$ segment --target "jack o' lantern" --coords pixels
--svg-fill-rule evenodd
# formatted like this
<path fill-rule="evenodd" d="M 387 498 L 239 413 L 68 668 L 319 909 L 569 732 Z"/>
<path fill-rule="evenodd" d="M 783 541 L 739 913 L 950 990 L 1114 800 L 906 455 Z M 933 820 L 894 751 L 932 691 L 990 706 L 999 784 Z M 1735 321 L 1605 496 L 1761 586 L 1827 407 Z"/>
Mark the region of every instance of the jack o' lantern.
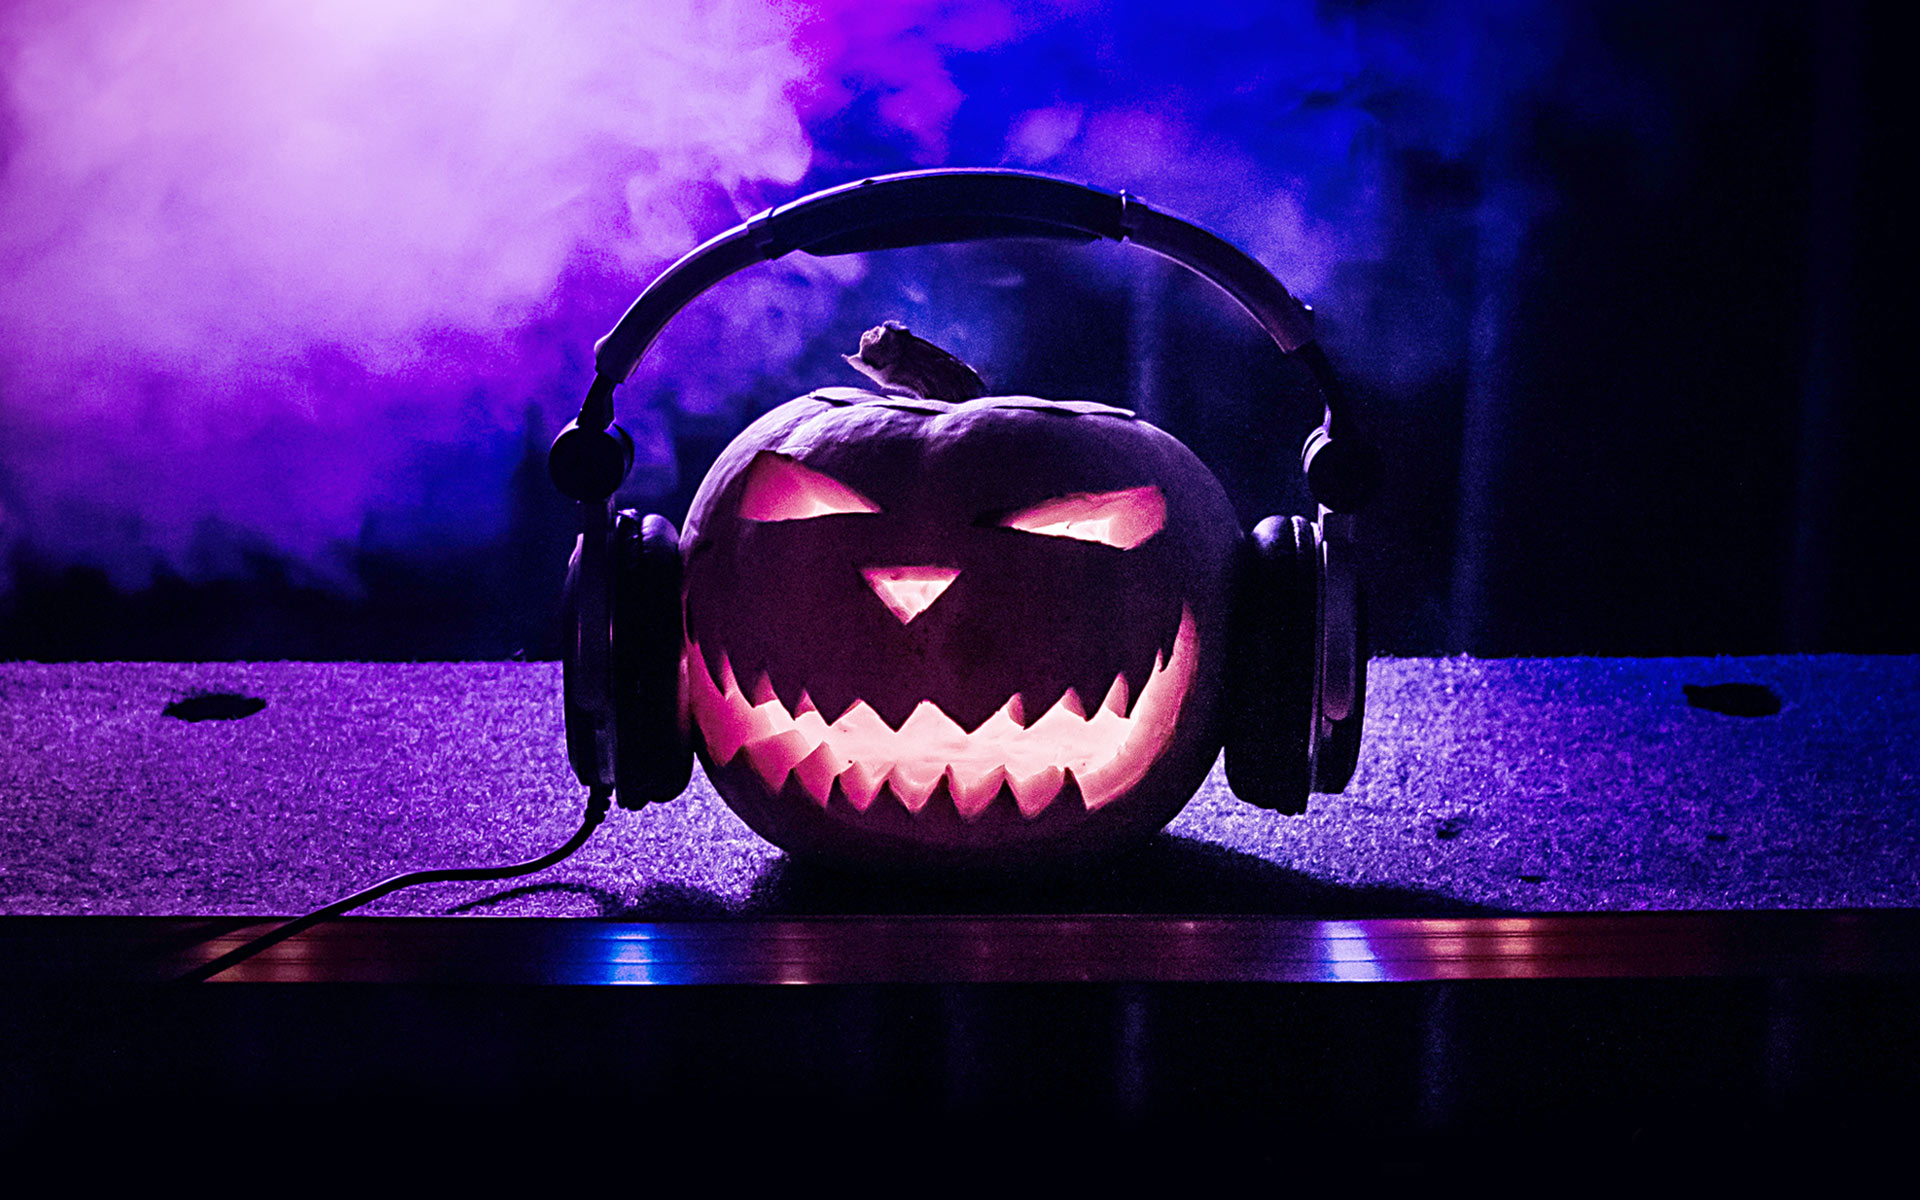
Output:
<path fill-rule="evenodd" d="M 721 796 L 759 834 L 795 852 L 862 862 L 967 865 L 1082 853 L 1161 828 L 1189 799 L 1218 755 L 1234 557 L 1242 537 L 1217 479 L 1181 442 L 1123 409 L 1016 396 L 950 402 L 829 387 L 782 405 L 751 424 L 714 463 L 691 504 L 684 531 L 685 694 L 702 763 Z"/>
<path fill-rule="evenodd" d="M 565 699 L 568 761 L 597 798 L 635 809 L 682 793 L 697 749 L 718 792 L 755 830 L 792 852 L 870 863 L 977 865 L 1057 857 L 1102 848 L 1161 827 L 1192 795 L 1224 743 L 1228 782 L 1243 800 L 1278 812 L 1302 812 L 1310 792 L 1340 792 L 1356 767 L 1365 696 L 1364 610 L 1355 565 L 1355 513 L 1374 486 L 1375 460 L 1312 332 L 1310 314 L 1265 267 L 1210 232 L 1121 194 L 1019 171 L 941 170 L 868 178 L 763 212 L 686 254 L 652 282 L 594 349 L 594 384 L 549 453 L 549 471 L 582 520 L 566 586 Z M 1267 517 L 1243 538 L 1217 481 L 1184 446 L 1121 408 L 990 396 L 966 364 L 892 326 L 869 331 L 854 363 L 887 393 L 822 389 L 765 414 L 720 455 L 695 497 L 681 537 L 664 517 L 614 509 L 613 496 L 633 465 L 634 442 L 614 421 L 614 394 L 674 315 L 714 285 L 753 264 L 797 252 L 826 256 L 959 241 L 1029 236 L 1133 243 L 1192 271 L 1227 293 L 1310 377 L 1324 413 L 1300 456 L 1318 519 Z"/>

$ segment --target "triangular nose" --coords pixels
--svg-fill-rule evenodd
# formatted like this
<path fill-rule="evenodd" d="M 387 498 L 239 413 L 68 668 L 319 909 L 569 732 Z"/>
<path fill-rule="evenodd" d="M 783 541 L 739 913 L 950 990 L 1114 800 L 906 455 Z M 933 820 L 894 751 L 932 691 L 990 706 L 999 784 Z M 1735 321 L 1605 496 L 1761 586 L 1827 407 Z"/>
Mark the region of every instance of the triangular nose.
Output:
<path fill-rule="evenodd" d="M 879 567 L 863 568 L 862 574 L 883 603 L 903 623 L 910 623 L 942 594 L 959 574 L 958 569 L 928 567 Z"/>

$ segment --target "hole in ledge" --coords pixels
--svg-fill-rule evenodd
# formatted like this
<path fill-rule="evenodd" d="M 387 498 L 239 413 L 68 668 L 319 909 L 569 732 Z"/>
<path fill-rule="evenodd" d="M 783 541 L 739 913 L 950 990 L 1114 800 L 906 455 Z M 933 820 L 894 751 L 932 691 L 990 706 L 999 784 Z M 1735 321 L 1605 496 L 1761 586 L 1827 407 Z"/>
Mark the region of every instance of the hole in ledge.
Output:
<path fill-rule="evenodd" d="M 236 720 L 256 714 L 266 707 L 265 699 L 230 692 L 197 693 L 167 704 L 163 710 L 163 715 L 190 722 L 210 720 Z"/>
<path fill-rule="evenodd" d="M 1687 701 L 1691 706 L 1726 715 L 1741 717 L 1758 717 L 1775 715 L 1781 711 L 1781 701 L 1778 695 L 1764 685 L 1737 682 L 1706 685 L 1685 684 L 1683 688 Z"/>

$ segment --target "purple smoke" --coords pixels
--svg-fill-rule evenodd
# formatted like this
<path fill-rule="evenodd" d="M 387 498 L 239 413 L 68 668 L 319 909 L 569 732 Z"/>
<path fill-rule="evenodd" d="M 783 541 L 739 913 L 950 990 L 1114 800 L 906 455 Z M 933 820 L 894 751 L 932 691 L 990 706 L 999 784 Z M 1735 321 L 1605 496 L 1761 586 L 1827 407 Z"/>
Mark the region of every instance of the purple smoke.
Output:
<path fill-rule="evenodd" d="M 245 0 L 14 1 L 0 22 L 0 565 L 13 550 L 106 567 L 126 586 L 161 564 L 194 578 L 235 570 L 234 546 L 264 546 L 350 588 L 350 551 L 371 540 L 483 540 L 494 531 L 532 402 L 549 430 L 578 402 L 591 342 L 660 265 L 754 210 L 860 174 L 928 165 L 1020 165 L 1132 189 L 1234 237 L 1337 318 L 1380 319 L 1360 265 L 1385 257 L 1404 231 L 1386 164 L 1410 145 L 1444 160 L 1476 148 L 1557 58 L 1562 19 L 1545 3 L 1387 16 L 1286 5 L 975 4 L 708 4 L 693 0 L 431 0 L 262 5 Z M 903 273 L 853 260 L 794 260 L 747 275 L 689 310 L 623 400 L 649 469 L 670 473 L 669 414 L 738 414 L 800 381 L 843 381 L 835 355 L 882 312 L 848 296 L 926 304 Z M 1398 377 L 1430 369 L 1430 343 L 1415 330 L 1362 369 Z M 995 349 L 976 321 L 960 348 L 991 365 Z M 1522 194 L 1488 218 L 1523 224 L 1533 199 Z"/>

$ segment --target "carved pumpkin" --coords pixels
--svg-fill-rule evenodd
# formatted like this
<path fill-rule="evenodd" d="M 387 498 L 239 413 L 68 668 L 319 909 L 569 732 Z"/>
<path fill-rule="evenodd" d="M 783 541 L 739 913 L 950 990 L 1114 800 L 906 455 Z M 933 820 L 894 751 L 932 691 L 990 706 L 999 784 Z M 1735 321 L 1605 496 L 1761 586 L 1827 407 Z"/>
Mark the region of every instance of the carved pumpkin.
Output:
<path fill-rule="evenodd" d="M 1095 850 L 1163 827 L 1194 793 L 1220 748 L 1232 563 L 1241 536 L 1231 507 L 1215 477 L 1176 439 L 1120 408 L 1007 396 L 952 403 L 832 387 L 790 402 L 757 419 L 717 459 L 692 502 L 685 528 L 685 691 L 698 752 L 717 791 L 757 833 L 796 853 L 874 864 L 960 865 L 1040 859 Z"/>

